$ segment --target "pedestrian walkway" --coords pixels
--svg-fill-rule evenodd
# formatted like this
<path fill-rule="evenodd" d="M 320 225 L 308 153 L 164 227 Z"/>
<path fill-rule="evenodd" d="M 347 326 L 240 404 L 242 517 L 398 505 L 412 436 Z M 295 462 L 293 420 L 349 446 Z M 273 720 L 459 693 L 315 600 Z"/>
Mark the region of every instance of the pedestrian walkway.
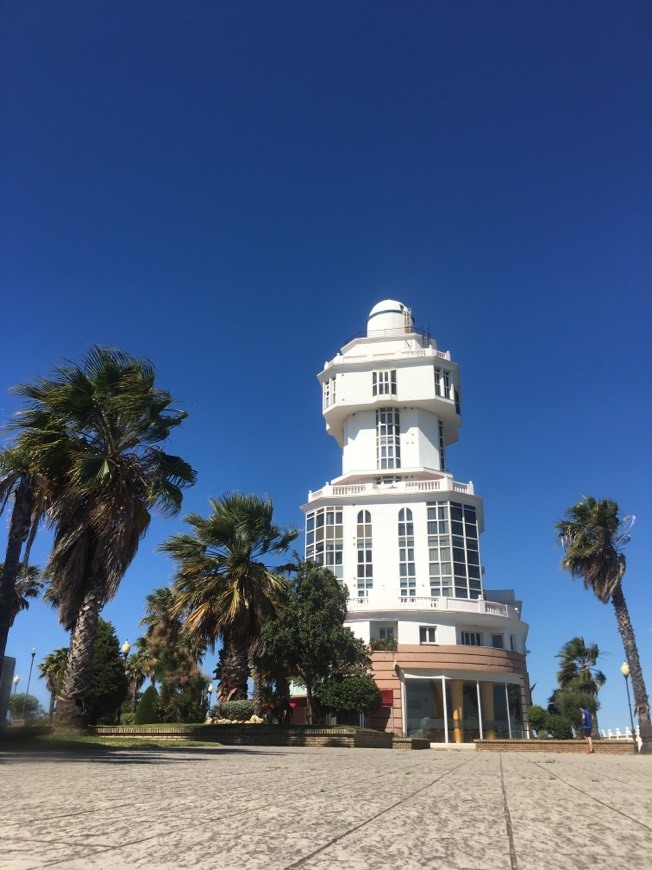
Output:
<path fill-rule="evenodd" d="M 234 870 L 313 868 L 317 870 L 378 868 L 456 870 L 597 870 L 649 870 L 652 866 L 652 757 L 427 751 L 413 752 L 368 749 L 231 747 L 166 750 L 117 750 L 41 756 L 0 753 L 0 792 L 2 807 L 0 867 L 4 870 L 126 868 L 180 868 Z"/>

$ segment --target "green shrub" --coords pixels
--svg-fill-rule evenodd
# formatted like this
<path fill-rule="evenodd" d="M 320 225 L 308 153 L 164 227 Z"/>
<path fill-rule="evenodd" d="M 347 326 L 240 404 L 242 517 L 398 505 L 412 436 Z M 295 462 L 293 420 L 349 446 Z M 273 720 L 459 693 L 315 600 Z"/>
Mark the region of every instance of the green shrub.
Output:
<path fill-rule="evenodd" d="M 386 638 L 380 638 L 372 639 L 369 644 L 372 651 L 396 651 L 398 646 L 396 638 L 390 637 Z"/>
<path fill-rule="evenodd" d="M 316 690 L 315 695 L 320 705 L 325 709 L 335 713 L 340 721 L 342 713 L 373 712 L 381 706 L 382 696 L 380 691 L 371 676 L 367 674 L 355 674 L 342 677 L 333 676 L 324 681 Z"/>
<path fill-rule="evenodd" d="M 219 717 L 236 721 L 247 721 L 254 715 L 254 704 L 253 700 L 234 700 L 224 702 L 219 705 Z"/>
<path fill-rule="evenodd" d="M 573 733 L 571 721 L 565 716 L 557 714 L 549 714 L 546 727 L 550 735 L 553 739 L 573 739 Z"/>
<path fill-rule="evenodd" d="M 133 725 L 135 721 L 135 713 L 130 711 L 122 712 L 121 719 L 121 723 L 124 725 Z"/>
<path fill-rule="evenodd" d="M 159 696 L 155 686 L 151 685 L 147 689 L 142 696 L 138 705 L 134 718 L 134 725 L 154 724 L 159 722 Z"/>
<path fill-rule="evenodd" d="M 528 721 L 530 725 L 537 733 L 538 737 L 545 737 L 547 733 L 547 729 L 549 714 L 545 709 L 538 705 L 533 705 L 527 712 Z"/>

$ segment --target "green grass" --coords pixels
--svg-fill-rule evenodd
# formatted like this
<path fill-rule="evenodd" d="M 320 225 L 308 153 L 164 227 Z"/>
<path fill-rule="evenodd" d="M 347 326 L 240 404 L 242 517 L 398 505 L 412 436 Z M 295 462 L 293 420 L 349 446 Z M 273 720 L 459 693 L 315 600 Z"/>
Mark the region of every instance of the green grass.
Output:
<path fill-rule="evenodd" d="M 67 751 L 78 752 L 104 750 L 108 751 L 123 748 L 152 749 L 163 749 L 168 750 L 186 747 L 218 747 L 218 743 L 195 740 L 177 739 L 165 739 L 130 737 L 81 736 L 37 735 L 30 735 L 25 733 L 7 736 L 4 732 L 0 737 L 0 751 L 7 752 L 48 752 Z"/>

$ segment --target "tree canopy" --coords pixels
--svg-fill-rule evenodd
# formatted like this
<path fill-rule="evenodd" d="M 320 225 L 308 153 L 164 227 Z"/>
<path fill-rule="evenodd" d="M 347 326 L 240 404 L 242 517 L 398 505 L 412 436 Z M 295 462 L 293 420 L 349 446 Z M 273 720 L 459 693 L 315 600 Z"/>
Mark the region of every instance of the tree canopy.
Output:
<path fill-rule="evenodd" d="M 290 676 L 299 680 L 306 687 L 308 723 L 313 722 L 315 714 L 315 691 L 322 682 L 334 675 L 344 676 L 355 673 L 366 673 L 371 663 L 366 645 L 345 626 L 348 592 L 328 569 L 306 562 L 298 562 L 291 583 L 291 592 L 276 618 L 268 623 L 262 635 L 263 645 L 267 654 L 285 667 Z"/>

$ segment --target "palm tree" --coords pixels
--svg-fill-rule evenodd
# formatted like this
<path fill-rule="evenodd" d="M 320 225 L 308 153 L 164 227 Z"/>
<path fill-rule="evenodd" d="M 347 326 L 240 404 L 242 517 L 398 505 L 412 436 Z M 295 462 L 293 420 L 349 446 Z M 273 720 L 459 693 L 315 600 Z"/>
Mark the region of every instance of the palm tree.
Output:
<path fill-rule="evenodd" d="M 565 519 L 556 524 L 556 532 L 565 552 L 560 565 L 575 578 L 582 578 L 586 589 L 591 589 L 601 602 L 613 604 L 631 675 L 636 710 L 642 743 L 641 752 L 652 753 L 652 727 L 649 703 L 633 629 L 622 589 L 622 581 L 626 568 L 626 559 L 622 549 L 629 541 L 633 518 L 621 517 L 617 503 L 606 499 L 598 501 L 588 495 L 580 502 L 568 508 L 565 514 Z"/>
<path fill-rule="evenodd" d="M 38 666 L 41 672 L 40 678 L 46 678 L 46 686 L 50 694 L 49 719 L 50 723 L 52 722 L 56 703 L 56 698 L 62 687 L 68 660 L 68 648 L 60 648 L 47 655 L 43 661 Z"/>
<path fill-rule="evenodd" d="M 576 687 L 593 696 L 597 695 L 600 689 L 606 681 L 606 676 L 602 671 L 596 668 L 597 661 L 600 656 L 600 651 L 597 643 L 586 644 L 582 637 L 574 637 L 563 645 L 556 657 L 560 660 L 560 669 L 557 674 L 557 681 L 560 688 Z"/>
<path fill-rule="evenodd" d="M 231 493 L 209 501 L 213 512 L 205 519 L 197 514 L 188 515 L 185 520 L 192 528 L 192 533 L 174 535 L 162 544 L 160 549 L 171 555 L 177 564 L 173 589 L 176 599 L 172 612 L 182 615 L 188 630 L 199 637 L 213 649 L 218 638 L 223 639 L 219 665 L 216 674 L 220 681 L 217 701 L 246 698 L 252 647 L 266 621 L 276 614 L 279 599 L 288 586 L 284 573 L 289 566 L 271 566 L 267 561 L 286 552 L 299 533 L 294 528 L 283 529 L 273 522 L 273 504 L 271 499 L 239 493 Z"/>
<path fill-rule="evenodd" d="M 131 712 L 135 714 L 137 703 L 138 693 L 142 686 L 148 674 L 147 669 L 147 658 L 145 654 L 138 650 L 127 658 L 125 664 L 125 672 L 128 678 Z"/>
<path fill-rule="evenodd" d="M 31 469 L 27 454 L 15 446 L 0 452 L 0 514 L 10 499 L 14 499 L 4 563 L 0 569 L 0 662 L 5 653 L 9 630 L 13 624 L 16 614 L 16 590 L 22 563 L 26 567 L 32 543 L 46 507 L 48 489 L 46 480 Z M 25 594 L 24 590 L 18 597 Z M 24 609 L 22 605 L 17 609 Z"/>
<path fill-rule="evenodd" d="M 586 644 L 582 637 L 576 636 L 564 644 L 557 655 L 560 662 L 560 669 L 557 673 L 557 681 L 560 691 L 576 690 L 597 702 L 597 694 L 606 681 L 606 675 L 595 666 L 600 656 L 600 651 L 597 643 Z M 597 712 L 593 717 L 593 736 L 598 739 L 599 733 L 597 718 Z"/>
<path fill-rule="evenodd" d="M 30 458 L 30 467 L 56 481 L 56 495 L 47 513 L 55 532 L 54 544 L 44 574 L 51 581 L 47 597 L 57 606 L 61 625 L 72 632 L 67 671 L 55 716 L 55 725 L 83 729 L 88 721 L 83 697 L 90 686 L 93 648 L 100 610 L 114 595 L 148 528 L 153 508 L 168 517 L 180 511 L 183 488 L 194 483 L 195 473 L 184 460 L 164 452 L 160 446 L 188 414 L 171 408 L 171 395 L 154 387 L 154 369 L 150 363 L 122 352 L 96 347 L 83 358 L 81 365 L 69 364 L 56 369 L 54 377 L 14 388 L 18 395 L 27 401 L 12 427 L 20 432 L 18 443 Z"/>
<path fill-rule="evenodd" d="M 29 609 L 30 603 L 30 599 L 38 598 L 43 591 L 45 582 L 38 567 L 33 565 L 26 565 L 24 563 L 19 566 L 15 587 L 14 601 L 9 613 L 9 628 L 13 626 L 16 617 L 21 611 Z M 0 573 L 4 567 L 0 562 Z"/>
<path fill-rule="evenodd" d="M 172 587 L 159 587 L 146 597 L 146 612 L 140 624 L 148 626 L 144 637 L 138 640 L 137 644 L 145 660 L 143 664 L 147 674 L 151 670 L 153 676 L 161 682 L 165 682 L 167 670 L 172 663 L 172 659 L 180 658 L 186 662 L 190 668 L 196 667 L 205 652 L 205 643 L 186 629 L 178 613 L 173 610 L 176 599 Z"/>

